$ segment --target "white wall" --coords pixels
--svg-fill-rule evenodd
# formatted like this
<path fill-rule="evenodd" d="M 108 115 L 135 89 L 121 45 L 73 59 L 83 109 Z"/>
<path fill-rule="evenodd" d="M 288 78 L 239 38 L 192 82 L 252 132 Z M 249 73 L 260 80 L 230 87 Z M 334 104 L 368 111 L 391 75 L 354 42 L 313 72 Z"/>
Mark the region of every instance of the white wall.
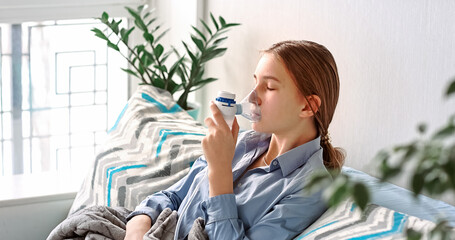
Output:
<path fill-rule="evenodd" d="M 454 114 L 455 104 L 454 98 L 449 102 L 442 100 L 442 92 L 446 87 L 449 79 L 455 77 L 455 0 L 407 0 L 401 1 L 385 0 L 381 1 L 347 0 L 340 1 L 320 0 L 261 0 L 251 1 L 233 0 L 229 1 L 209 0 L 206 10 L 221 15 L 228 21 L 241 23 L 243 25 L 231 31 L 227 42 L 228 50 L 223 58 L 215 61 L 209 67 L 207 74 L 221 79 L 205 88 L 207 97 L 203 103 L 215 97 L 216 92 L 222 89 L 234 92 L 243 97 L 253 86 L 252 76 L 259 56 L 258 51 L 265 48 L 278 41 L 290 39 L 303 39 L 315 41 L 324 45 L 332 52 L 338 64 L 341 81 L 341 90 L 339 102 L 330 130 L 334 145 L 343 147 L 349 153 L 345 164 L 375 175 L 371 160 L 380 149 L 399 143 L 404 143 L 416 138 L 416 125 L 421 122 L 428 122 L 431 130 L 445 123 L 450 113 Z M 402 179 L 396 182 L 400 185 L 404 185 L 406 180 Z M 241 127 L 248 128 L 247 123 L 243 122 Z"/>

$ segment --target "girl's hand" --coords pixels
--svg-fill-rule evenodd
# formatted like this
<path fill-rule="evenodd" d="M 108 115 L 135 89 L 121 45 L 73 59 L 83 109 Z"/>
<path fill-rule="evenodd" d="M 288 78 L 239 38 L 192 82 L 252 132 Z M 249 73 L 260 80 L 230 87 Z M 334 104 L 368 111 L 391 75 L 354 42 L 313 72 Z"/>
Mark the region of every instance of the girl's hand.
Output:
<path fill-rule="evenodd" d="M 206 160 L 208 164 L 208 174 L 210 186 L 209 188 L 210 196 L 214 196 L 233 192 L 232 179 L 232 161 L 234 156 L 235 148 L 239 130 L 239 127 L 236 119 L 235 119 L 231 130 L 224 119 L 221 112 L 215 104 L 212 101 L 209 106 L 213 116 L 205 119 L 205 123 L 208 127 L 208 134 L 202 139 L 202 146 Z"/>
<path fill-rule="evenodd" d="M 125 240 L 142 240 L 147 231 L 151 228 L 152 224 L 152 221 L 150 217 L 146 215 L 137 215 L 130 219 L 126 225 L 126 235 L 124 239 Z"/>

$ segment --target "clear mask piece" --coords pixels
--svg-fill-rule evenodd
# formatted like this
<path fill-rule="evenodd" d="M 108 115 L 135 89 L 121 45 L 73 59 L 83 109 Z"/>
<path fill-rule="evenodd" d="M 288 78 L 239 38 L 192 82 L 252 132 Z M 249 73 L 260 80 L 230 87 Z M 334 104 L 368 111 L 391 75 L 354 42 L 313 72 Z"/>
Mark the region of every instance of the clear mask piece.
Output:
<path fill-rule="evenodd" d="M 254 89 L 238 104 L 236 104 L 237 108 L 237 110 L 236 115 L 240 115 L 246 118 L 252 122 L 257 122 L 261 120 L 261 112 L 260 108 L 258 104 L 258 99 L 256 91 Z"/>

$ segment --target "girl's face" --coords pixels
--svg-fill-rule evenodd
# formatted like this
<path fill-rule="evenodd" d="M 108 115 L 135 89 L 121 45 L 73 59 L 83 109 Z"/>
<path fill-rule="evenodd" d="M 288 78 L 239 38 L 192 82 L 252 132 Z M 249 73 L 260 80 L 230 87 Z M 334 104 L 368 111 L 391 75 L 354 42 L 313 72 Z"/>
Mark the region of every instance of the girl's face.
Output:
<path fill-rule="evenodd" d="M 295 126 L 302 120 L 301 116 L 301 112 L 305 106 L 305 99 L 299 91 L 283 63 L 276 57 L 272 54 L 265 53 L 259 61 L 254 76 L 256 86 L 255 86 L 258 96 L 258 103 L 261 109 L 261 121 L 252 123 L 252 127 L 255 131 L 278 134 L 285 134 L 292 131 Z"/>

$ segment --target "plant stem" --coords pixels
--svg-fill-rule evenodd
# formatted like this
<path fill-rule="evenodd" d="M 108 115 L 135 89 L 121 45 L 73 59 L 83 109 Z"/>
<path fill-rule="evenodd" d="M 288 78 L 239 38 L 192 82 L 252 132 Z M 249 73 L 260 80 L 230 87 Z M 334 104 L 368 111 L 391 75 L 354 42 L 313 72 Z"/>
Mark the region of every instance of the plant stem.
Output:
<path fill-rule="evenodd" d="M 165 76 L 163 71 L 160 70 L 160 71 L 162 75 L 163 80 L 165 81 L 165 85 L 164 89 L 169 90 L 167 89 L 168 85 L 168 80 Z M 162 67 L 163 65 L 159 59 L 160 58 L 156 58 L 156 63 L 157 61 L 158 66 Z M 152 43 L 151 46 L 153 53 L 155 50 L 155 48 Z M 148 29 L 147 30 L 148 32 Z"/>
<path fill-rule="evenodd" d="M 122 56 L 123 57 L 127 60 L 129 64 L 135 68 L 138 73 L 140 73 L 139 69 L 133 64 L 133 62 L 122 53 L 119 51 Z M 148 84 L 146 80 L 144 78 L 143 74 L 141 74 L 141 78 L 143 83 Z"/>

